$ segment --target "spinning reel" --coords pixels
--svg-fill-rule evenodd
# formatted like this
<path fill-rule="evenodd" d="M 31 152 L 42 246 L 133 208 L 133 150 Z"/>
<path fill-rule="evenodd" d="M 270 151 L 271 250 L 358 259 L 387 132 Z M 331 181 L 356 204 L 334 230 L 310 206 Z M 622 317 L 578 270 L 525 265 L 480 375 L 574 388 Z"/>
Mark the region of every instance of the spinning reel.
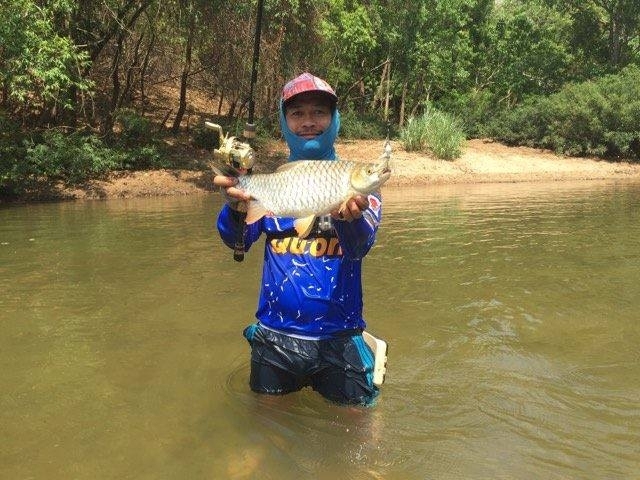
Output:
<path fill-rule="evenodd" d="M 255 158 L 254 151 L 248 143 L 240 141 L 237 137 L 223 134 L 223 130 L 220 125 L 206 121 L 204 127 L 218 132 L 219 136 L 219 147 L 213 151 L 214 160 L 220 164 L 231 167 L 239 172 L 243 174 L 251 172 L 255 162 Z"/>

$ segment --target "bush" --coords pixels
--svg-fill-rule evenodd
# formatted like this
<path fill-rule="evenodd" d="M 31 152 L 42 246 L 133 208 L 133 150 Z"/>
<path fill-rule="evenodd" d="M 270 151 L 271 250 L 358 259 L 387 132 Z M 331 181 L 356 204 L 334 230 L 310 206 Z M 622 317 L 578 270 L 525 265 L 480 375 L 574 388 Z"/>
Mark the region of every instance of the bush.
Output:
<path fill-rule="evenodd" d="M 104 144 L 102 140 L 94 135 L 86 135 L 79 132 L 67 134 L 54 130 L 43 132 L 42 137 L 34 136 L 19 140 L 19 134 L 15 133 L 11 136 L 12 142 L 5 141 L 6 131 L 0 138 L 0 194 L 7 196 L 18 195 L 38 186 L 60 181 L 67 185 L 79 184 L 89 179 L 101 176 L 111 171 L 125 169 L 136 170 L 160 168 L 167 168 L 171 166 L 170 162 L 156 145 L 141 145 L 127 148 L 113 147 Z"/>
<path fill-rule="evenodd" d="M 84 135 L 80 133 L 64 134 L 58 131 L 51 130 L 44 133 L 41 143 L 37 143 L 32 140 L 26 142 L 26 152 L 24 165 L 21 173 L 22 179 L 45 177 L 50 180 L 61 180 L 71 184 L 80 183 L 91 177 L 97 176 L 122 167 L 125 155 L 104 146 L 101 140 L 93 135 Z"/>
<path fill-rule="evenodd" d="M 167 168 L 171 166 L 171 162 L 164 156 L 152 121 L 131 109 L 121 109 L 116 112 L 115 118 L 119 128 L 119 134 L 113 147 L 114 151 L 119 152 L 121 159 L 118 168 L 130 170 L 144 170 L 158 168 Z"/>
<path fill-rule="evenodd" d="M 160 150 L 158 146 L 154 145 L 143 145 L 128 150 L 122 153 L 123 157 L 122 168 L 129 170 L 145 170 L 171 167 L 171 162 Z"/>
<path fill-rule="evenodd" d="M 454 91 L 447 99 L 442 99 L 438 105 L 439 109 L 450 113 L 454 115 L 459 119 L 463 119 L 463 128 L 467 135 L 475 137 L 484 135 L 483 128 L 490 120 L 494 116 L 497 109 L 497 103 L 493 97 L 493 94 L 487 90 L 477 89 L 472 90 L 458 94 Z"/>
<path fill-rule="evenodd" d="M 457 158 L 461 155 L 463 142 L 466 140 L 461 121 L 455 117 L 430 106 L 420 118 L 410 118 L 407 124 L 400 132 L 400 137 L 406 151 L 424 151 L 429 150 L 438 158 L 448 160 Z"/>
<path fill-rule="evenodd" d="M 0 195 L 6 195 L 10 196 L 19 193 L 20 189 L 20 175 L 19 168 L 22 164 L 26 153 L 26 149 L 23 144 L 23 136 L 17 124 L 0 112 Z"/>
<path fill-rule="evenodd" d="M 126 145 L 130 145 L 151 142 L 156 138 L 153 129 L 153 123 L 147 118 L 130 109 L 119 109 L 115 115 L 115 119 L 119 127 L 119 135 L 120 141 Z"/>
<path fill-rule="evenodd" d="M 341 120 L 340 137 L 346 139 L 375 139 L 386 138 L 387 134 L 387 126 L 385 122 L 375 117 L 359 116 L 355 113 L 351 111 L 341 112 Z"/>
<path fill-rule="evenodd" d="M 556 94 L 546 97 L 533 97 L 525 104 L 502 114 L 491 122 L 487 127 L 488 134 L 498 140 L 511 144 L 533 146 L 552 149 L 558 153 L 570 155 L 592 155 L 613 158 L 622 157 L 640 159 L 640 68 L 631 65 L 616 75 L 611 75 L 592 81 L 569 85 Z"/>
<path fill-rule="evenodd" d="M 540 144 L 534 140 L 539 139 L 546 135 L 547 119 L 539 118 L 545 113 L 540 111 L 539 104 L 539 99 L 527 99 L 520 107 L 504 111 L 493 118 L 483 127 L 485 135 L 499 140 L 508 145 L 514 146 L 521 145 L 533 147 Z M 517 129 L 512 127 L 517 125 Z"/>
<path fill-rule="evenodd" d="M 196 127 L 193 132 L 192 137 L 192 142 L 195 147 L 210 150 L 214 149 L 219 148 L 220 144 L 219 132 L 212 130 L 208 128 L 203 124 Z"/>

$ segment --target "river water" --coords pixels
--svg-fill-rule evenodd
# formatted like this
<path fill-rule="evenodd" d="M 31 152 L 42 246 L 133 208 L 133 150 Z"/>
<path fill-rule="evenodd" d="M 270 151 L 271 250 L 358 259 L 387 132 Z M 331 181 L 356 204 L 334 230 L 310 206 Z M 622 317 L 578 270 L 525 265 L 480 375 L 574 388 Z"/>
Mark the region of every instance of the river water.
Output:
<path fill-rule="evenodd" d="M 370 331 L 390 344 L 387 381 L 374 408 L 346 408 L 332 405 L 310 390 L 282 397 L 259 397 L 248 390 L 249 348 L 240 331 L 253 320 L 262 255 L 258 247 L 237 264 L 218 238 L 213 224 L 221 201 L 219 195 L 13 206 L 0 208 L 0 470 L 6 479 L 468 479 L 638 479 L 640 472 L 640 185 L 636 183 L 574 183 L 444 186 L 385 190 L 384 217 L 377 242 L 364 263 L 365 312 Z"/>

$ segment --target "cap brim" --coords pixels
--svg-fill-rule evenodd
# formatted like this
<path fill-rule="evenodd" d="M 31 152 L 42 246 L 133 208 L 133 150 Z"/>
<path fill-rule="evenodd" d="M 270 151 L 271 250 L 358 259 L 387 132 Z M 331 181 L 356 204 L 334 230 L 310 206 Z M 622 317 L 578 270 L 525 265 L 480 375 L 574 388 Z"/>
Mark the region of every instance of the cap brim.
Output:
<path fill-rule="evenodd" d="M 305 95 L 315 95 L 326 98 L 332 105 L 336 104 L 338 100 L 337 96 L 328 91 L 322 90 L 307 90 L 309 91 L 300 92 L 293 95 L 283 100 L 285 106 Z"/>

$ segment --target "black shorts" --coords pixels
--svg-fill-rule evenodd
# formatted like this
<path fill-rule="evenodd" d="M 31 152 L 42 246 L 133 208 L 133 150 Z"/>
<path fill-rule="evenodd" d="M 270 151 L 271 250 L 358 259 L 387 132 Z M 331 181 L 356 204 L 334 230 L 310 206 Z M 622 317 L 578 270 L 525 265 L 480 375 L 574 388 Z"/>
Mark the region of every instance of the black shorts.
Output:
<path fill-rule="evenodd" d="M 287 335 L 264 327 L 259 324 L 252 324 L 242 332 L 252 347 L 251 362 L 250 387 L 255 392 L 271 394 L 284 394 L 300 390 L 306 386 L 310 386 L 326 398 L 337 403 L 346 404 L 371 405 L 378 394 L 378 388 L 373 385 L 374 358 L 370 348 L 365 343 L 360 332 L 355 332 L 327 339 L 304 339 Z"/>

